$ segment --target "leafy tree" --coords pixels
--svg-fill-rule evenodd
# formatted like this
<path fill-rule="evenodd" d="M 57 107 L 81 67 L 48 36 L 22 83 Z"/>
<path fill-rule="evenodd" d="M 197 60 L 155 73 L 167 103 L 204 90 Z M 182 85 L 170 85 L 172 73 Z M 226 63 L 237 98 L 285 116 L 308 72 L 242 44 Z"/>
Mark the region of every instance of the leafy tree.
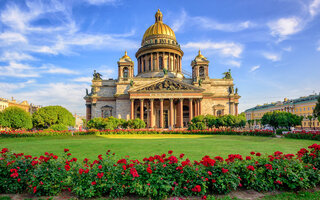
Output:
<path fill-rule="evenodd" d="M 314 116 L 318 117 L 318 121 L 320 122 L 320 98 L 319 96 L 318 101 L 316 104 L 314 111 L 313 110 Z"/>
<path fill-rule="evenodd" d="M 75 119 L 69 111 L 63 107 L 59 106 L 48 106 L 41 108 L 36 112 L 33 114 L 32 119 L 35 128 L 47 128 L 55 124 L 63 124 L 67 126 L 74 126 L 75 124 Z"/>
<path fill-rule="evenodd" d="M 90 128 L 97 129 L 104 129 L 104 126 L 105 128 L 107 122 L 106 121 L 104 118 L 100 117 L 96 118 L 94 118 L 88 121 L 87 124 L 87 128 L 92 129 Z"/>
<path fill-rule="evenodd" d="M 242 113 L 237 116 L 236 117 L 236 123 L 237 125 L 235 126 L 240 127 L 245 127 L 246 123 L 246 120 L 245 113 Z"/>
<path fill-rule="evenodd" d="M 0 118 L 1 118 L 0 121 L 2 127 L 5 127 L 15 129 L 31 129 L 32 127 L 32 119 L 30 114 L 24 110 L 18 107 L 13 106 L 7 108 L 1 113 Z"/>
<path fill-rule="evenodd" d="M 314 117 L 312 115 L 308 115 L 307 118 L 308 119 L 310 124 L 309 123 L 310 126 L 310 130 L 312 127 L 312 121 Z"/>
<path fill-rule="evenodd" d="M 303 118 L 302 116 L 298 116 L 294 114 L 288 112 L 274 111 L 272 112 L 268 112 L 264 114 L 261 120 L 261 124 L 265 125 L 269 125 L 273 127 L 274 129 L 278 129 L 280 127 L 286 127 L 288 130 L 293 126 L 301 125 Z"/>

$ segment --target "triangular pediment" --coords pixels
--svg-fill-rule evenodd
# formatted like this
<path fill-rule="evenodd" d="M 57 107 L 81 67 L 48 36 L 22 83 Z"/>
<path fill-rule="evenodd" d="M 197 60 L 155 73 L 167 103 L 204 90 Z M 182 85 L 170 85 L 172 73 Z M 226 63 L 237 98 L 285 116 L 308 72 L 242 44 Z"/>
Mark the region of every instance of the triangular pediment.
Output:
<path fill-rule="evenodd" d="M 181 91 L 196 92 L 200 92 L 204 91 L 203 89 L 186 83 L 169 78 L 165 78 L 151 83 L 147 85 L 142 86 L 129 91 L 130 92 L 174 92 Z"/>

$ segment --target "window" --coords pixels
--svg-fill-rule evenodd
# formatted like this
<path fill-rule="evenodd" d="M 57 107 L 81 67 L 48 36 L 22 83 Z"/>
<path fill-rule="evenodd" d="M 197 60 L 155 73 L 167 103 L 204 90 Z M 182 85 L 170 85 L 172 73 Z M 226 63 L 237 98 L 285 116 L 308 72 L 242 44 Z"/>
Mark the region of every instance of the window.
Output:
<path fill-rule="evenodd" d="M 111 116 L 112 116 L 112 111 L 113 107 L 106 105 L 105 107 L 104 105 L 101 109 L 102 115 L 103 118 L 107 118 Z"/>
<path fill-rule="evenodd" d="M 217 116 L 221 116 L 222 115 L 222 111 L 220 110 L 217 111 Z"/>
<path fill-rule="evenodd" d="M 123 78 L 128 78 L 128 68 L 126 67 L 124 67 L 123 72 Z"/>
<path fill-rule="evenodd" d="M 199 71 L 199 76 L 201 77 L 205 77 L 204 68 L 203 66 L 200 66 Z"/>
<path fill-rule="evenodd" d="M 159 69 L 163 69 L 163 57 L 161 56 L 159 56 Z"/>

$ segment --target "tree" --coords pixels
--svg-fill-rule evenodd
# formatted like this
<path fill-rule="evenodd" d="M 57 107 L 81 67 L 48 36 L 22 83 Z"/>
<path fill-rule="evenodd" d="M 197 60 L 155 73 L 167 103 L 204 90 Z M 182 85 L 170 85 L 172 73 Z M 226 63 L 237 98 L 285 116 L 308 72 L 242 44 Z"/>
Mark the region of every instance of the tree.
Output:
<path fill-rule="evenodd" d="M 236 126 L 239 127 L 245 127 L 246 123 L 246 120 L 245 113 L 242 113 L 237 116 L 236 117 Z"/>
<path fill-rule="evenodd" d="M 275 129 L 277 129 L 280 127 L 285 127 L 288 129 L 293 126 L 301 125 L 303 118 L 302 116 L 298 116 L 294 114 L 288 112 L 274 111 L 272 112 L 268 112 L 264 114 L 261 120 L 261 124 L 265 125 L 269 125 Z"/>
<path fill-rule="evenodd" d="M 205 118 L 206 126 L 207 124 L 208 128 L 212 128 L 211 129 L 216 126 L 217 117 L 212 115 L 206 115 Z"/>
<path fill-rule="evenodd" d="M 313 112 L 314 114 L 314 116 L 318 117 L 318 121 L 320 122 L 320 97 L 319 97 Z"/>
<path fill-rule="evenodd" d="M 32 115 L 32 120 L 35 128 L 48 128 L 53 125 L 56 124 L 62 124 L 68 126 L 74 126 L 75 124 L 75 119 L 69 111 L 63 107 L 59 106 L 48 106 L 41 108 L 36 112 Z"/>
<path fill-rule="evenodd" d="M 5 127 L 13 129 L 31 129 L 32 127 L 32 119 L 30 114 L 24 110 L 18 107 L 13 106 L 7 108 L 1 113 L 0 118 L 1 118 L 0 121 L 2 127 Z"/>

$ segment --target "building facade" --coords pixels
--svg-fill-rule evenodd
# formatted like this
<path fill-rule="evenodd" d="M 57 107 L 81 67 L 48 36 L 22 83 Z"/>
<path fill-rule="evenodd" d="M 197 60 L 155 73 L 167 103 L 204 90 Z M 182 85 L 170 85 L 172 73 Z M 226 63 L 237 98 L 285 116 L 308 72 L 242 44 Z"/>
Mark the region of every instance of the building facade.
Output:
<path fill-rule="evenodd" d="M 31 104 L 30 104 L 26 101 L 19 102 L 17 101 L 12 97 L 12 99 L 11 100 L 3 98 L 0 98 L 0 111 L 2 111 L 6 108 L 8 107 L 15 106 L 21 108 L 27 112 L 30 112 L 28 113 L 32 114 L 38 110 L 42 106 L 38 106 Z"/>
<path fill-rule="evenodd" d="M 292 99 L 290 100 L 286 98 L 282 101 L 275 102 L 270 104 L 258 105 L 255 107 L 248 109 L 245 111 L 247 120 L 254 120 L 256 125 L 258 124 L 257 121 L 259 121 L 266 112 L 275 111 L 284 111 L 289 112 L 295 114 L 299 116 L 303 116 L 302 127 L 310 127 L 320 128 L 320 124 L 318 120 L 315 118 L 310 121 L 307 117 L 313 115 L 313 111 L 316 105 L 317 101 L 317 100 L 320 96 L 320 94 L 316 95 L 310 95 L 305 97 L 301 97 L 296 99 Z"/>
<path fill-rule="evenodd" d="M 159 9 L 155 16 L 155 23 L 148 28 L 145 32 L 142 39 L 141 46 L 135 54 L 137 61 L 137 75 L 134 74 L 134 61 L 126 54 L 118 60 L 118 78 L 115 80 L 103 80 L 100 74 L 95 71 L 93 77 L 91 88 L 91 93 L 87 90 L 85 98 L 86 104 L 86 119 L 89 120 L 96 117 L 106 117 L 113 116 L 118 118 L 129 119 L 139 118 L 145 121 L 148 127 L 153 128 L 177 128 L 186 127 L 188 122 L 195 116 L 209 114 L 217 116 L 227 114 L 237 115 L 239 99 L 238 89 L 234 89 L 234 85 L 230 70 L 224 73 L 224 77 L 220 79 L 211 79 L 209 76 L 209 61 L 203 56 L 199 50 L 198 55 L 191 62 L 192 73 L 189 73 L 189 78 L 186 77 L 186 73 L 182 69 L 181 61 L 183 53 L 172 29 L 162 21 L 162 14 Z"/>

